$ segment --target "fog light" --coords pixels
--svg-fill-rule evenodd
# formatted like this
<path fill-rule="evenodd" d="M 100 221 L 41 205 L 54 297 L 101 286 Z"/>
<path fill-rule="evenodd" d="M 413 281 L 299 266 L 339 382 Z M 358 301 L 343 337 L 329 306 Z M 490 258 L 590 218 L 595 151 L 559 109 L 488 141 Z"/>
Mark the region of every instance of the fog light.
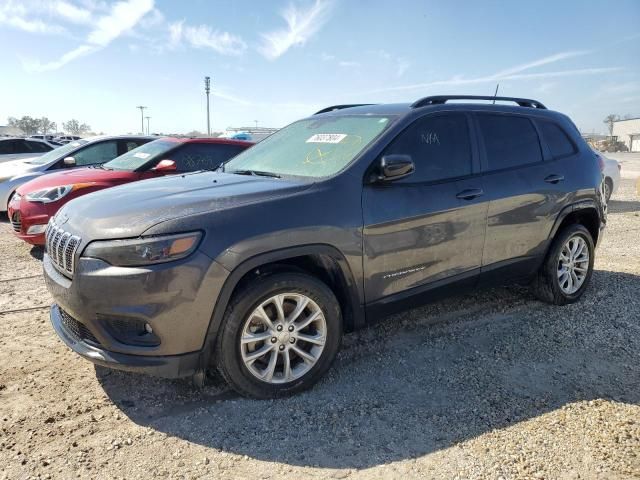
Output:
<path fill-rule="evenodd" d="M 146 332 L 150 334 L 154 332 L 153 331 L 151 325 L 149 323 L 145 323 L 144 327 Z"/>
<path fill-rule="evenodd" d="M 33 225 L 28 228 L 27 233 L 28 234 L 32 234 L 34 235 L 43 233 L 46 229 L 47 225 L 45 224 L 39 224 L 37 225 Z"/>

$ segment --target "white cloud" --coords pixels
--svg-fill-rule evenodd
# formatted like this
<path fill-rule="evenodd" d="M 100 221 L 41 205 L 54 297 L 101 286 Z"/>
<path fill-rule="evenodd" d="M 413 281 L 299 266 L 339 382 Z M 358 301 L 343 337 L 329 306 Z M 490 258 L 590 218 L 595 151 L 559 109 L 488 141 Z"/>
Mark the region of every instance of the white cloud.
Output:
<path fill-rule="evenodd" d="M 328 20 L 332 5 L 331 1 L 323 0 L 315 0 L 313 4 L 307 9 L 298 8 L 294 4 L 290 4 L 281 14 L 287 24 L 287 28 L 261 34 L 262 39 L 262 43 L 258 49 L 261 54 L 270 60 L 276 59 L 282 55 L 293 46 L 299 46 L 303 45 L 311 38 L 317 34 Z"/>
<path fill-rule="evenodd" d="M 92 12 L 87 9 L 77 6 L 66 1 L 58 1 L 51 4 L 50 7 L 52 13 L 72 23 L 86 24 L 92 21 Z"/>
<path fill-rule="evenodd" d="M 228 32 L 222 32 L 212 29 L 206 25 L 192 26 L 186 26 L 182 20 L 169 25 L 170 41 L 170 47 L 177 47 L 183 40 L 193 47 L 198 48 L 209 48 L 223 55 L 242 55 L 247 48 L 247 45 L 241 37 L 232 34 Z"/>
<path fill-rule="evenodd" d="M 411 66 L 411 64 L 407 59 L 403 58 L 398 58 L 396 62 L 396 75 L 398 78 L 403 76 L 406 72 Z"/>
<path fill-rule="evenodd" d="M 30 33 L 48 34 L 53 33 L 58 34 L 66 31 L 63 27 L 37 19 L 32 16 L 24 3 L 9 0 L 0 4 L 0 25 L 4 25 Z"/>
<path fill-rule="evenodd" d="M 30 71 L 46 71 L 58 69 L 70 62 L 79 58 L 95 52 L 105 47 L 123 34 L 134 28 L 146 14 L 153 10 L 154 0 L 127 0 L 115 3 L 107 13 L 97 19 L 93 28 L 88 35 L 85 43 L 64 54 L 58 59 L 44 64 L 37 61 L 23 61 L 24 67 Z"/>
<path fill-rule="evenodd" d="M 497 72 L 495 75 L 499 77 L 512 75 L 533 68 L 557 62 L 562 60 L 592 53 L 591 51 L 584 50 L 582 51 L 569 51 L 561 52 L 545 57 L 538 59 L 534 61 L 519 65 Z"/>
<path fill-rule="evenodd" d="M 352 68 L 353 67 L 359 67 L 361 64 L 359 62 L 353 61 L 339 61 L 338 64 L 339 66 L 344 67 Z"/>

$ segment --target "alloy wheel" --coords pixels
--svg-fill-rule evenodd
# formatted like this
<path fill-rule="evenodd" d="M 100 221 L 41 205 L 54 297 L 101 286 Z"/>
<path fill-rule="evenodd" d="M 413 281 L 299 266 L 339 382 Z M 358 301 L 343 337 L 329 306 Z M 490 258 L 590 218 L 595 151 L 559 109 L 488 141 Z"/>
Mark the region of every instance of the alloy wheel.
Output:
<path fill-rule="evenodd" d="M 567 295 L 573 295 L 581 288 L 586 279 L 589 267 L 589 248 L 584 238 L 579 235 L 574 235 L 566 241 L 559 254 L 557 272 L 559 286 L 563 293 Z"/>

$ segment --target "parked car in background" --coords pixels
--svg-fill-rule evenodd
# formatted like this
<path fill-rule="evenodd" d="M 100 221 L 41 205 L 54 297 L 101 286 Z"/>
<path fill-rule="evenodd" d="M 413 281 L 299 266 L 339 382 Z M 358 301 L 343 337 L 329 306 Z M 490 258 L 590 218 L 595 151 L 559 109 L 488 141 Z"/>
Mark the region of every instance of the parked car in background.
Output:
<path fill-rule="evenodd" d="M 529 283 L 539 298 L 557 306 L 579 301 L 592 276 L 595 251 L 607 218 L 601 192 L 602 175 L 596 158 L 568 116 L 550 111 L 535 100 L 499 97 L 441 96 L 422 98 L 412 104 L 335 106 L 285 127 L 223 165 L 218 172 L 171 176 L 105 190 L 66 204 L 49 223 L 43 264 L 46 284 L 55 302 L 51 310 L 52 325 L 62 341 L 84 358 L 103 366 L 173 377 L 193 375 L 202 380 L 204 370 L 214 368 L 241 394 L 262 398 L 280 397 L 310 387 L 328 370 L 339 349 L 343 334 L 398 310 L 410 308 L 440 296 L 483 286 Z M 472 103 L 479 100 L 516 102 L 517 106 Z"/>
<path fill-rule="evenodd" d="M 148 136 L 103 136 L 77 140 L 54 150 L 47 146 L 49 151 L 45 153 L 26 155 L 28 158 L 13 161 L 0 164 L 0 212 L 6 211 L 10 198 L 19 186 L 36 177 L 65 169 L 95 165 L 99 165 L 157 138 Z M 44 142 L 37 140 L 32 140 L 32 142 Z M 0 144 L 5 141 L 0 139 Z"/>
<path fill-rule="evenodd" d="M 39 139 L 8 137 L 10 138 L 0 138 L 0 164 L 14 160 L 38 157 L 39 156 L 54 149 L 56 146 Z M 2 173 L 0 171 L 0 178 L 2 177 Z"/>
<path fill-rule="evenodd" d="M 86 194 L 114 186 L 169 174 L 193 172 L 199 170 L 214 170 L 222 163 L 232 158 L 254 144 L 247 142 L 213 138 L 163 138 L 145 144 L 126 153 L 96 168 L 80 168 L 51 174 L 34 179 L 19 187 L 9 204 L 8 213 L 15 235 L 31 244 L 44 245 L 44 231 L 49 220 L 63 205 L 73 199 Z"/>
<path fill-rule="evenodd" d="M 59 143 L 64 144 L 68 143 L 72 141 L 81 139 L 82 138 L 78 136 L 69 135 L 65 136 L 61 136 L 54 138 L 54 142 L 55 141 Z"/>
<path fill-rule="evenodd" d="M 619 184 L 621 175 L 621 165 L 616 160 L 606 157 L 604 153 L 594 148 L 593 150 L 600 159 L 602 163 L 603 173 L 603 190 L 606 202 L 608 202 L 612 194 L 616 192 Z"/>

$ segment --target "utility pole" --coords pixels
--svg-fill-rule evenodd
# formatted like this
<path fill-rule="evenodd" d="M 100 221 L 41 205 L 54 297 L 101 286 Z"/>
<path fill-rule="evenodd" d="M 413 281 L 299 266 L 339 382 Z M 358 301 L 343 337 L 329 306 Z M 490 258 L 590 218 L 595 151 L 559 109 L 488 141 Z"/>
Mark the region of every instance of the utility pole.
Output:
<path fill-rule="evenodd" d="M 210 77 L 206 75 L 204 79 L 205 83 L 205 88 L 207 107 L 207 135 L 209 136 L 211 135 L 210 122 Z"/>
<path fill-rule="evenodd" d="M 149 116 L 145 116 L 145 118 L 147 121 L 147 135 L 149 135 L 150 134 L 149 121 L 151 117 Z"/>
<path fill-rule="evenodd" d="M 137 106 L 136 108 L 140 109 L 141 113 L 141 133 L 144 134 L 144 109 L 148 108 L 145 106 Z"/>
<path fill-rule="evenodd" d="M 256 129 L 257 129 L 258 125 L 258 120 L 254 120 Z"/>

